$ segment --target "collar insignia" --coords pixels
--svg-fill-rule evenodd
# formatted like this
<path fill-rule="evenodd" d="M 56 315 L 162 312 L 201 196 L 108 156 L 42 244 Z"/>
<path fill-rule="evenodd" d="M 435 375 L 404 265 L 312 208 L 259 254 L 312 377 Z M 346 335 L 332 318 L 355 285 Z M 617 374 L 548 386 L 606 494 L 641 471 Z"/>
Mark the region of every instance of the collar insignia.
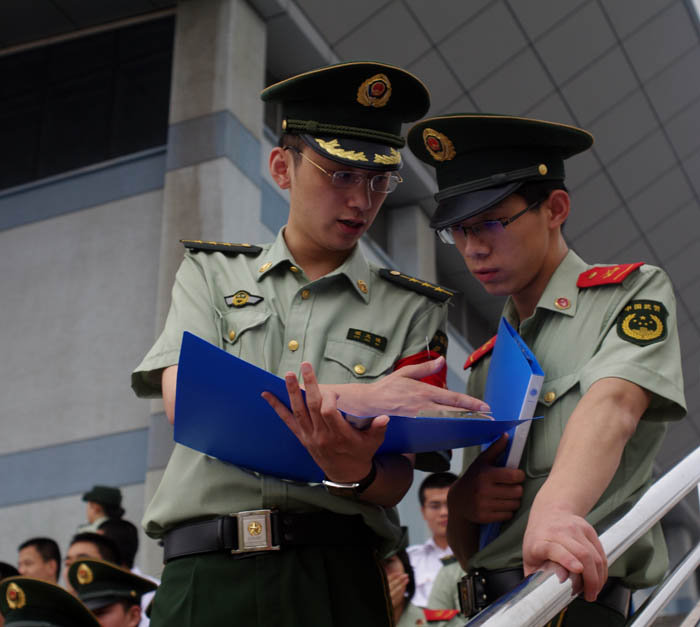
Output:
<path fill-rule="evenodd" d="M 445 135 L 431 128 L 425 128 L 422 133 L 425 146 L 435 161 L 441 162 L 451 160 L 457 155 L 452 141 Z"/>
<path fill-rule="evenodd" d="M 224 297 L 226 304 L 230 307 L 240 308 L 249 305 L 256 305 L 265 299 L 260 296 L 253 295 L 245 290 L 240 290 L 232 295 Z"/>
<path fill-rule="evenodd" d="M 497 335 L 495 335 L 483 345 L 477 349 L 469 356 L 464 365 L 465 370 L 472 366 L 476 363 L 482 358 L 488 354 L 492 351 L 496 342 Z"/>
<path fill-rule="evenodd" d="M 391 96 L 392 89 L 390 81 L 386 75 L 381 73 L 373 76 L 364 81 L 358 88 L 357 97 L 357 102 L 365 106 L 377 108 L 385 106 L 388 102 Z"/>

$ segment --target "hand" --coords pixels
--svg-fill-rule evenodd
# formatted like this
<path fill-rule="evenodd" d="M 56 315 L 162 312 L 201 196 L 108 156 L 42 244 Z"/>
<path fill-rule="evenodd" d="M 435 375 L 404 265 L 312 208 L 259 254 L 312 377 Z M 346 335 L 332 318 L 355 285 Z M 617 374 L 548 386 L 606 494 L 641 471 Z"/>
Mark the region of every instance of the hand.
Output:
<path fill-rule="evenodd" d="M 448 505 L 450 517 L 460 518 L 472 523 L 482 524 L 510 520 L 520 505 L 523 489 L 521 485 L 525 478 L 525 473 L 519 469 L 511 469 L 494 465 L 505 450 L 508 442 L 508 435 L 504 434 L 477 457 L 467 470 L 451 487 L 448 494 Z"/>
<path fill-rule="evenodd" d="M 308 451 L 330 480 L 345 483 L 359 481 L 368 475 L 371 469 L 372 459 L 383 441 L 389 419 L 386 415 L 376 417 L 367 429 L 359 430 L 350 425 L 337 410 L 337 393 L 329 388 L 320 389 L 310 363 L 302 362 L 301 367 L 306 393 L 306 404 L 297 378 L 291 371 L 284 375 L 292 412 L 273 395 L 266 391 L 262 395 Z"/>
<path fill-rule="evenodd" d="M 395 609 L 402 608 L 406 600 L 405 593 L 407 585 L 409 581 L 409 576 L 404 572 L 389 572 L 387 575 L 387 581 L 389 594 L 392 606 Z"/>
<path fill-rule="evenodd" d="M 541 568 L 547 560 L 557 563 L 573 574 L 581 574 L 583 578 L 584 596 L 587 601 L 594 601 L 607 580 L 608 572 L 607 558 L 595 530 L 584 518 L 552 504 L 538 503 L 536 498 L 531 510 L 523 542 L 523 567 L 526 576 Z"/>
<path fill-rule="evenodd" d="M 382 413 L 399 415 L 414 416 L 422 412 L 428 415 L 439 411 L 450 410 L 488 411 L 490 406 L 478 399 L 419 381 L 443 369 L 445 365 L 444 356 L 422 363 L 403 367 L 375 382 L 366 385 L 352 384 L 334 387 L 340 394 L 339 404 L 344 411 L 359 416 L 372 416 Z"/>

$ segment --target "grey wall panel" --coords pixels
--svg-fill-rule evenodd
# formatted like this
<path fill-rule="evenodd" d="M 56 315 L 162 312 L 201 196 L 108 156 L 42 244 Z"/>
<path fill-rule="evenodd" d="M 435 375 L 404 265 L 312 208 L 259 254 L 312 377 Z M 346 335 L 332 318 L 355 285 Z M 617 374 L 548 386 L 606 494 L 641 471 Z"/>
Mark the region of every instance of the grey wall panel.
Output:
<path fill-rule="evenodd" d="M 3 424 L 0 454 L 84 439 L 147 427 L 148 407 L 130 391 L 130 373 L 153 342 L 162 192 L 158 191 L 0 232 L 2 319 L 0 332 L 0 420 Z"/>
<path fill-rule="evenodd" d="M 67 175 L 61 175 L 35 183 L 0 192 L 0 231 L 79 210 L 104 204 L 128 197 L 143 194 L 163 187 L 165 168 L 165 148 L 158 148 L 72 173 Z"/>
<path fill-rule="evenodd" d="M 145 428 L 132 431 L 4 455 L 0 456 L 0 476 L 7 478 L 13 477 L 19 479 L 0 483 L 0 508 L 22 503 L 86 492 L 93 484 L 114 485 L 125 485 L 144 482 L 146 470 L 147 432 Z"/>

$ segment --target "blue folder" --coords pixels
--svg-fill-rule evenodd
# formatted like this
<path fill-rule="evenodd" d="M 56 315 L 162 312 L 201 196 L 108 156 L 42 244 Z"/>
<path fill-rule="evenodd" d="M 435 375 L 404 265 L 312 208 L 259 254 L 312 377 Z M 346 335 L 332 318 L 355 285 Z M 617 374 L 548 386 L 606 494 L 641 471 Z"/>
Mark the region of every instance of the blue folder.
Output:
<path fill-rule="evenodd" d="M 232 464 L 274 476 L 305 482 L 320 482 L 323 478 L 322 471 L 296 437 L 265 400 L 260 396 L 263 391 L 270 391 L 289 407 L 289 399 L 283 379 L 228 353 L 192 334 L 184 332 L 178 370 L 174 437 L 176 442 Z M 476 445 L 489 441 L 518 423 L 514 420 L 496 420 L 465 418 L 391 416 L 384 441 L 378 453 L 427 452 Z"/>
<path fill-rule="evenodd" d="M 518 468 L 522 455 L 544 378 L 544 373 L 531 350 L 505 318 L 501 318 L 497 338 L 493 351 L 487 378 L 484 399 L 490 406 L 494 416 L 519 419 L 516 427 L 508 428 L 509 440 L 501 464 L 510 468 Z M 491 523 L 481 526 L 480 535 L 480 547 L 482 548 L 497 536 L 501 523 Z M 504 387 L 504 380 L 509 383 Z"/>

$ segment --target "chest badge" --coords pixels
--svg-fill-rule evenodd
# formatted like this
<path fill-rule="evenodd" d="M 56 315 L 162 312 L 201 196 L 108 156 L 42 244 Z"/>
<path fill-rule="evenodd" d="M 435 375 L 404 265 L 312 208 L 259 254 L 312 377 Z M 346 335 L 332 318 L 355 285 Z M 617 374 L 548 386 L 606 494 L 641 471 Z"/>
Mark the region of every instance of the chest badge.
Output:
<path fill-rule="evenodd" d="M 231 307 L 241 308 L 250 305 L 256 305 L 265 299 L 261 296 L 253 295 L 244 290 L 240 290 L 232 295 L 225 297 L 225 301 L 228 306 Z"/>
<path fill-rule="evenodd" d="M 387 338 L 367 331 L 350 328 L 347 334 L 347 339 L 361 343 L 383 352 L 386 350 L 387 342 Z"/>
<path fill-rule="evenodd" d="M 640 346 L 645 346 L 662 341 L 667 337 L 667 322 L 668 312 L 664 305 L 658 301 L 644 300 L 630 301 L 619 315 L 617 321 L 617 331 L 620 338 Z"/>

